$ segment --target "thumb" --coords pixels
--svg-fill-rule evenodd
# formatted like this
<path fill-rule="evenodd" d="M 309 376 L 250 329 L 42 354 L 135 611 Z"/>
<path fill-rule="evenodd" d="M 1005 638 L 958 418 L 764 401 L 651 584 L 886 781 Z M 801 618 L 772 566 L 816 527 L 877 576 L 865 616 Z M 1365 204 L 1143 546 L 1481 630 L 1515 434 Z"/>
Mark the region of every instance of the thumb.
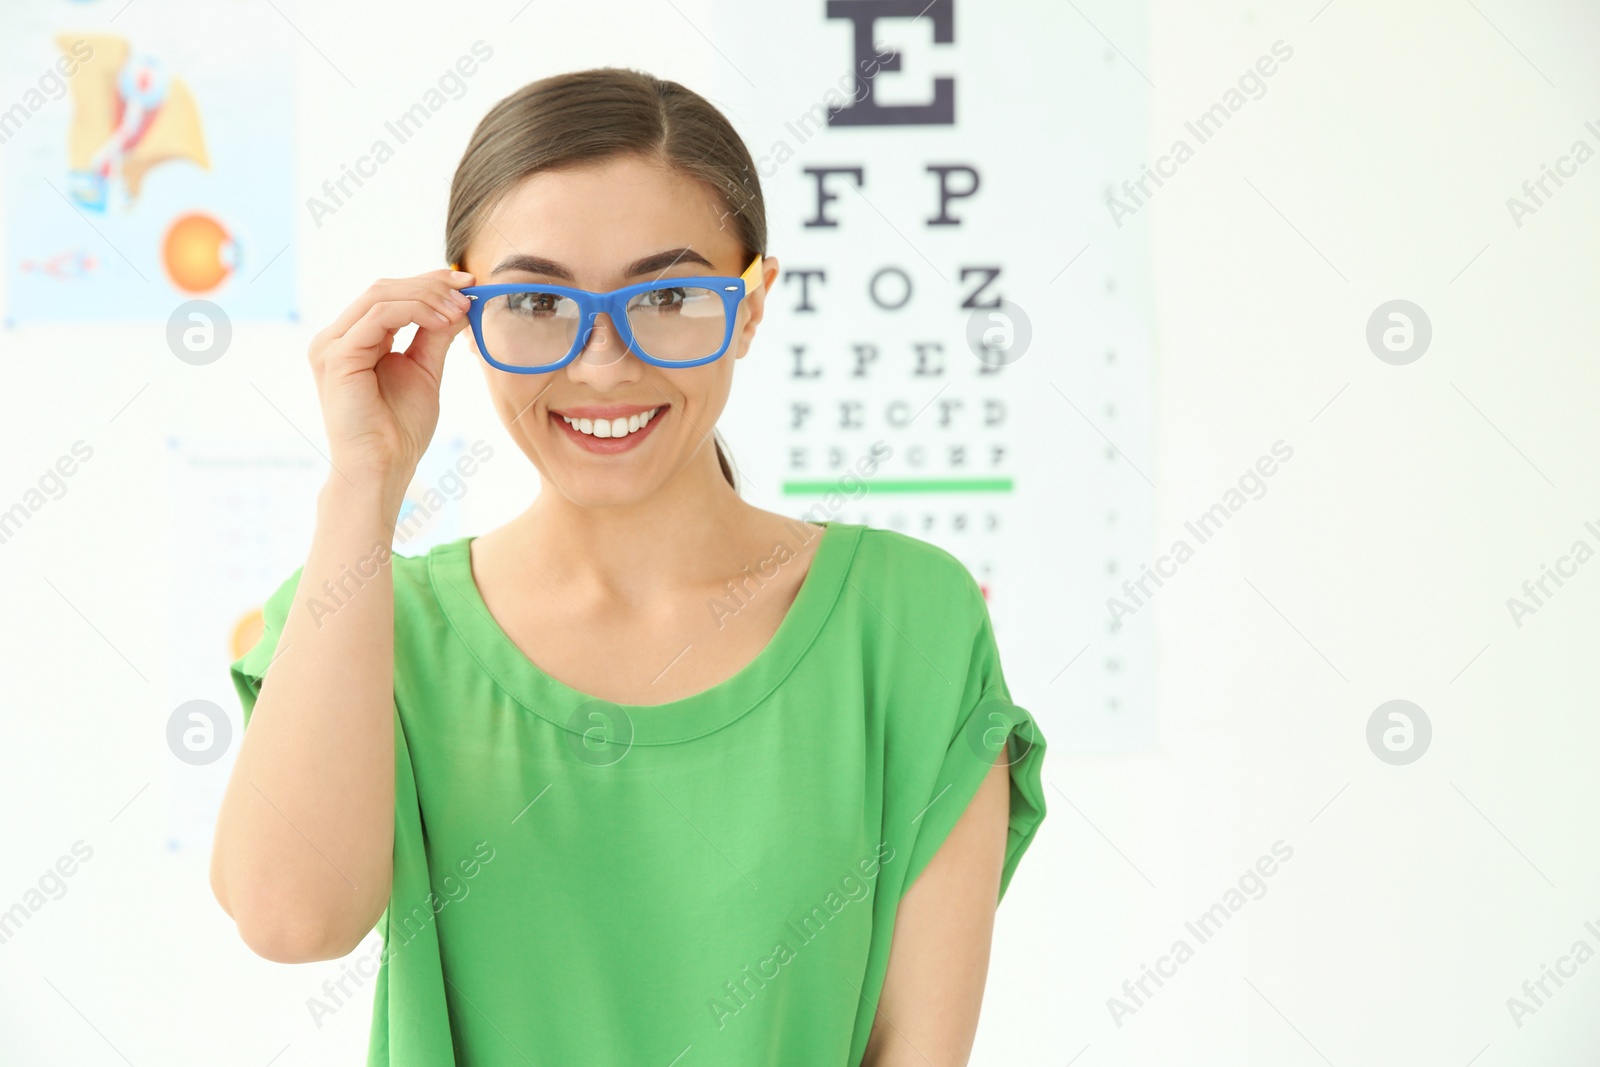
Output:
<path fill-rule="evenodd" d="M 449 348 L 455 337 L 470 321 L 464 315 L 459 322 L 450 325 L 419 327 L 405 352 L 406 357 L 418 364 L 436 381 L 441 380 L 444 361 Z"/>

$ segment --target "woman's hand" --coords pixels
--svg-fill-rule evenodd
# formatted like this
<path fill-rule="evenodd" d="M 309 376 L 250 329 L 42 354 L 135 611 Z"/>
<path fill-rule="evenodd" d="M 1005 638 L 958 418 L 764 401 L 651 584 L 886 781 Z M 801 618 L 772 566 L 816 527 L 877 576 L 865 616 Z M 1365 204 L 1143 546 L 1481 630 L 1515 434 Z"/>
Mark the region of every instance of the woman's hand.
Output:
<path fill-rule="evenodd" d="M 318 389 L 335 475 L 363 489 L 376 488 L 397 507 L 437 426 L 443 362 L 450 343 L 467 322 L 468 299 L 456 290 L 474 283 L 471 274 L 443 269 L 401 279 L 379 279 L 354 301 L 334 322 L 314 336 L 308 355 Z M 419 329 L 404 352 L 392 349 L 395 333 L 413 322 Z"/>

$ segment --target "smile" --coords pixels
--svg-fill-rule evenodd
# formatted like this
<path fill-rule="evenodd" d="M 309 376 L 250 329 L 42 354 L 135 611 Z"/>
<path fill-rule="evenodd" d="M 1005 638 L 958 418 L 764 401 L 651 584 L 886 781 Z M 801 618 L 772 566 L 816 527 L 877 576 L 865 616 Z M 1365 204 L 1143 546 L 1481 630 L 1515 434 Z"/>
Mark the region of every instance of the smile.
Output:
<path fill-rule="evenodd" d="M 562 420 L 581 433 L 597 438 L 621 438 L 638 431 L 644 426 L 661 410 L 660 406 L 630 416 L 608 419 L 574 418 L 557 413 Z"/>
<path fill-rule="evenodd" d="M 561 434 L 579 448 L 594 454 L 607 455 L 629 451 L 640 446 L 662 420 L 656 417 L 667 411 L 669 405 L 662 404 L 652 408 L 628 411 L 626 406 L 616 404 L 611 410 L 620 410 L 618 414 L 602 417 L 587 416 L 582 414 L 569 414 L 551 411 L 550 418 Z"/>

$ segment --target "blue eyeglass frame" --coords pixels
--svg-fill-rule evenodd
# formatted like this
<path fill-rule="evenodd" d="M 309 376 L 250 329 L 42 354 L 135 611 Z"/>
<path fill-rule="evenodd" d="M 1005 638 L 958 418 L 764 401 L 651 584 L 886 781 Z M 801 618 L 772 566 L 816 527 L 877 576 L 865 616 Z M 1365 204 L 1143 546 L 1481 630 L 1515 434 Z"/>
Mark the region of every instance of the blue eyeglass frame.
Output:
<path fill-rule="evenodd" d="M 686 368 L 710 363 L 724 355 L 731 343 L 738 307 L 760 279 L 763 255 L 757 254 L 741 276 L 702 276 L 669 278 L 640 283 L 601 293 L 570 287 L 540 283 L 493 284 L 464 287 L 458 291 L 471 300 L 468 316 L 479 353 L 490 365 L 507 372 L 526 374 L 549 373 L 569 365 L 584 348 L 599 313 L 607 314 L 626 348 L 645 363 L 664 368 Z M 639 293 L 688 286 L 707 288 L 717 292 L 723 299 L 726 325 L 723 341 L 713 354 L 693 360 L 682 361 L 661 360 L 646 353 L 639 348 L 627 319 L 626 308 L 628 300 Z M 564 357 L 552 363 L 534 366 L 504 364 L 489 353 L 482 335 L 482 314 L 488 297 L 527 292 L 549 293 L 572 298 L 579 307 L 578 324 L 572 347 Z"/>

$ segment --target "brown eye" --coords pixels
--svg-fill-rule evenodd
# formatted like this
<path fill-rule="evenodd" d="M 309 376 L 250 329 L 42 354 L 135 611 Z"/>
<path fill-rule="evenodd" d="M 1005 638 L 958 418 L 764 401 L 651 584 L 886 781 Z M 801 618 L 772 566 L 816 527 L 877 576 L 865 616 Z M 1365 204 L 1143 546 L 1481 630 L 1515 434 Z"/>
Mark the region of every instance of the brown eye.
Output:
<path fill-rule="evenodd" d="M 553 313 L 559 296 L 549 293 L 527 292 L 508 294 L 506 298 L 506 309 L 515 313 L 539 316 Z"/>
<path fill-rule="evenodd" d="M 651 290 L 644 294 L 643 306 L 653 309 L 669 309 L 681 307 L 686 298 L 684 288 L 679 287 Z"/>

